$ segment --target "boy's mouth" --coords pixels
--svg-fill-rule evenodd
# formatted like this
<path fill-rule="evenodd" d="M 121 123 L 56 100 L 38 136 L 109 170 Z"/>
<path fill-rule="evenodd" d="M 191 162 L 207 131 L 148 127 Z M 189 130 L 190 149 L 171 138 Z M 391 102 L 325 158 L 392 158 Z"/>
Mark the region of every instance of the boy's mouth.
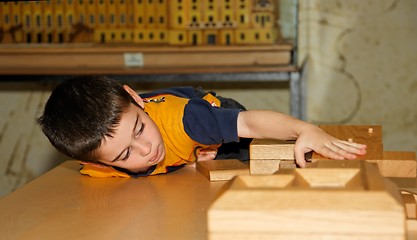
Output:
<path fill-rule="evenodd" d="M 151 158 L 148 162 L 149 165 L 152 165 L 157 163 L 160 157 L 160 151 L 158 146 L 156 154 L 155 153 L 154 157 Z"/>

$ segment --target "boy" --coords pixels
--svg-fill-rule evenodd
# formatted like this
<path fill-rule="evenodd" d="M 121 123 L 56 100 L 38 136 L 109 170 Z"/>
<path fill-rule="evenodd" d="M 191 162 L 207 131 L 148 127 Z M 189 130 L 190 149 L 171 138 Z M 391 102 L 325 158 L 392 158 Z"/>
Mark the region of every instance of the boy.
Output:
<path fill-rule="evenodd" d="M 209 93 L 203 99 L 191 88 L 175 88 L 162 90 L 147 94 L 139 95 L 129 87 L 105 76 L 85 76 L 61 82 L 52 93 L 38 122 L 53 146 L 65 154 L 84 163 L 81 173 L 101 177 L 115 176 L 136 177 L 166 173 L 198 160 L 210 160 L 215 158 L 216 152 L 220 145 L 231 142 L 238 142 L 240 138 L 266 138 L 292 140 L 297 139 L 294 149 L 297 164 L 301 167 L 305 167 L 304 153 L 313 151 L 333 159 L 355 159 L 357 154 L 366 154 L 366 145 L 339 140 L 325 133 L 318 127 L 277 112 L 260 110 L 243 111 L 238 108 L 233 109 L 219 107 L 220 101 Z"/>

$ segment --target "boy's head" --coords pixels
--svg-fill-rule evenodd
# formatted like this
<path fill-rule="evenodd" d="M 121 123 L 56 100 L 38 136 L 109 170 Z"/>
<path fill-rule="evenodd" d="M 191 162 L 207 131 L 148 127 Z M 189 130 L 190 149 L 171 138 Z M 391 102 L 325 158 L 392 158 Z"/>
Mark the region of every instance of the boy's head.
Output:
<path fill-rule="evenodd" d="M 144 102 L 133 90 L 110 78 L 103 76 L 84 76 L 63 81 L 55 88 L 45 106 L 43 115 L 37 121 L 53 146 L 61 152 L 75 159 L 90 162 L 99 162 L 110 165 L 125 168 L 132 171 L 142 171 L 162 160 L 165 154 L 162 138 L 156 125 L 143 110 Z"/>

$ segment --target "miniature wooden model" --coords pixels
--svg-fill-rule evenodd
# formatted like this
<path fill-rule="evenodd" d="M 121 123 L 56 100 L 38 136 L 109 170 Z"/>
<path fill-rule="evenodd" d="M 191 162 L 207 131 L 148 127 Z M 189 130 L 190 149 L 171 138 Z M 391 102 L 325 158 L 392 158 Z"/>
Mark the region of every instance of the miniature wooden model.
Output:
<path fill-rule="evenodd" d="M 250 145 L 250 174 L 273 174 L 281 168 L 295 168 L 294 157 L 294 150 L 293 150 L 295 141 L 286 141 L 267 139 L 253 139 Z"/>
<path fill-rule="evenodd" d="M 233 179 L 228 189 L 217 198 L 208 210 L 208 229 L 209 239 L 350 239 L 371 239 L 380 240 L 405 239 L 405 214 L 398 188 L 379 174 L 378 169 L 371 164 L 364 161 L 319 161 L 316 168 L 293 169 L 281 170 L 276 174 L 267 176 L 263 175 L 257 175 L 239 176 Z"/>
<path fill-rule="evenodd" d="M 276 158 L 273 156 L 280 156 L 280 160 L 294 160 L 294 153 L 293 149 L 294 147 L 295 141 L 272 140 L 270 139 L 253 139 L 250 146 L 250 159 L 270 159 L 272 160 Z"/>
<path fill-rule="evenodd" d="M 269 0 L 171 0 L 148 0 L 144 1 L 128 0 L 117 1 L 109 0 L 88 1 L 84 0 L 61 0 L 49 1 L 18 1 L 0 2 L 0 43 L 65 43 L 72 42 L 117 43 L 187 45 L 223 45 L 246 44 L 271 44 L 275 42 L 276 37 L 274 9 L 273 1 Z"/>
<path fill-rule="evenodd" d="M 367 154 L 364 156 L 359 156 L 358 159 L 363 160 L 377 164 L 382 175 L 386 177 L 400 177 L 405 178 L 416 177 L 417 171 L 417 167 L 416 154 L 413 152 L 383 151 L 382 136 L 382 127 L 373 125 L 334 125 L 332 126 L 320 126 L 324 131 L 338 138 L 365 144 L 367 145 Z M 250 149 L 250 174 L 271 174 L 277 171 L 284 166 L 289 167 L 295 167 L 293 152 L 294 143 L 289 141 L 267 140 L 259 140 L 255 139 L 251 144 Z M 326 158 L 316 153 L 312 153 L 310 160 L 313 162 L 319 160 L 325 160 Z"/>
<path fill-rule="evenodd" d="M 221 181 L 230 180 L 234 177 L 238 175 L 249 175 L 249 169 L 247 165 L 236 159 L 230 159 L 228 160 L 221 160 L 199 161 L 196 164 L 196 169 L 211 181 Z"/>
<path fill-rule="evenodd" d="M 257 175 L 268 175 L 273 174 L 281 169 L 292 168 L 296 168 L 296 165 L 294 160 L 289 160 L 269 159 L 251 159 L 250 162 L 250 174 Z"/>

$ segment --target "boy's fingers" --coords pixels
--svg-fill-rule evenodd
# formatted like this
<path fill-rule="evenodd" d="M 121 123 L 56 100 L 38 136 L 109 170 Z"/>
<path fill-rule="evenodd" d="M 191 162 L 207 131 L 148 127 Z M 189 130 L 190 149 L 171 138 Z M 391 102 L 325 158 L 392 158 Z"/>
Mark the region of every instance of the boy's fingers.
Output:
<path fill-rule="evenodd" d="M 318 151 L 318 153 L 331 159 L 340 160 L 344 158 L 344 154 L 346 154 L 346 152 L 344 150 L 333 144 L 330 144 L 326 145 Z"/>
<path fill-rule="evenodd" d="M 361 144 L 359 143 L 346 141 L 342 140 L 338 140 L 337 142 L 339 142 L 349 146 L 354 147 L 360 149 L 365 149 L 366 147 L 366 145 L 365 144 Z"/>
<path fill-rule="evenodd" d="M 354 155 L 363 155 L 366 153 L 366 145 L 350 142 L 340 140 L 333 143 L 336 146 L 340 148 L 342 155 L 347 157 L 350 158 Z"/>
<path fill-rule="evenodd" d="M 305 155 L 304 151 L 300 150 L 298 150 L 294 149 L 294 154 L 295 160 L 298 166 L 302 168 L 304 168 L 306 165 Z"/>

